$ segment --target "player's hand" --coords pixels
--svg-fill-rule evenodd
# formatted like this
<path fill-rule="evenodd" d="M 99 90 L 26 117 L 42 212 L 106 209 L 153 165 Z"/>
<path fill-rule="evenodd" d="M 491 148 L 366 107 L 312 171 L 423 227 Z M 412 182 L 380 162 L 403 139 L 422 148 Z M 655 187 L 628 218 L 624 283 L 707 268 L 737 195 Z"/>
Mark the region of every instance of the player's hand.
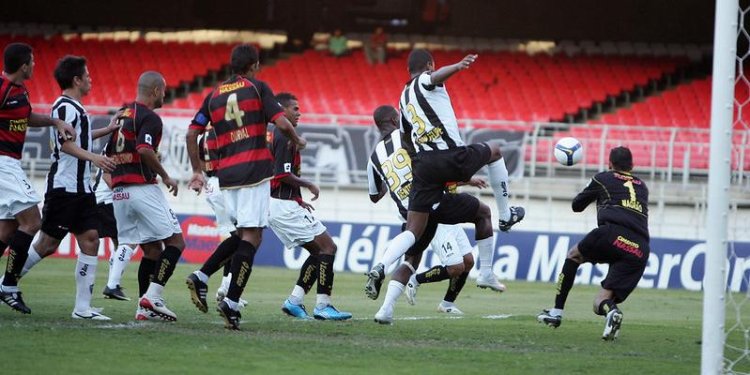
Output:
<path fill-rule="evenodd" d="M 93 164 L 102 170 L 107 173 L 110 173 L 115 170 L 116 164 L 113 159 L 103 155 L 95 155 L 92 160 Z"/>
<path fill-rule="evenodd" d="M 467 183 L 467 185 L 473 186 L 482 189 L 488 187 L 486 180 L 480 177 L 472 177 Z"/>
<path fill-rule="evenodd" d="M 205 177 L 202 172 L 195 172 L 189 181 L 188 186 L 188 188 L 192 190 L 197 192 L 198 196 L 199 195 L 206 184 L 206 180 Z"/>
<path fill-rule="evenodd" d="M 110 120 L 110 122 L 107 127 L 107 128 L 110 132 L 114 132 L 115 130 L 119 129 L 120 125 L 119 121 L 120 117 L 124 114 L 125 110 L 124 109 L 120 109 L 114 114 Z"/>
<path fill-rule="evenodd" d="M 296 142 L 297 148 L 297 150 L 300 151 L 304 149 L 306 147 L 307 143 L 306 139 L 299 137 L 297 143 Z"/>
<path fill-rule="evenodd" d="M 59 134 L 62 135 L 65 140 L 74 140 L 76 136 L 76 131 L 72 126 L 65 122 L 56 118 L 54 121 L 56 127 Z"/>
<path fill-rule="evenodd" d="M 471 64 L 475 62 L 479 55 L 475 54 L 470 54 L 463 58 L 457 65 L 459 70 L 463 70 L 468 69 Z"/>
<path fill-rule="evenodd" d="M 318 188 L 317 185 L 311 183 L 307 188 L 313 196 L 311 200 L 314 201 L 318 199 L 320 192 L 319 186 Z"/>
<path fill-rule="evenodd" d="M 303 208 L 311 212 L 315 210 L 313 206 L 307 202 L 306 202 L 302 200 L 298 200 L 298 204 Z"/>
<path fill-rule="evenodd" d="M 177 196 L 178 190 L 178 185 L 176 181 L 170 177 L 168 177 L 163 179 L 163 183 L 168 187 L 168 191 L 174 196 Z"/>

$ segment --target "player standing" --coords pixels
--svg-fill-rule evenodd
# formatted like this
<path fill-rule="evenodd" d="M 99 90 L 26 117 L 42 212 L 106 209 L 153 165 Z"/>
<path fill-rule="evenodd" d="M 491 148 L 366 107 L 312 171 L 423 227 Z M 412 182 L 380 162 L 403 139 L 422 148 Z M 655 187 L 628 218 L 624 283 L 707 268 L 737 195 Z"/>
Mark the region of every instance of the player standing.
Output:
<path fill-rule="evenodd" d="M 572 208 L 574 212 L 581 212 L 590 204 L 596 201 L 598 227 L 590 232 L 576 245 L 569 251 L 557 283 L 557 292 L 554 309 L 544 310 L 538 317 L 538 321 L 556 328 L 561 324 L 564 306 L 569 292 L 572 288 L 579 265 L 584 262 L 599 263 L 606 263 L 610 265 L 607 275 L 601 283 L 602 288 L 594 300 L 593 309 L 594 313 L 605 317 L 605 326 L 602 336 L 603 340 L 612 340 L 617 337 L 623 319 L 623 315 L 617 304 L 623 302 L 635 288 L 643 275 L 650 254 L 648 220 L 648 189 L 643 181 L 631 174 L 633 164 L 631 151 L 625 147 L 615 147 L 609 152 L 609 171 L 596 174 L 583 191 L 573 199 Z"/>
<path fill-rule="evenodd" d="M 26 261 L 33 238 L 41 226 L 41 217 L 37 205 L 41 200 L 21 168 L 20 161 L 25 140 L 27 127 L 40 127 L 55 126 L 59 134 L 64 134 L 63 139 L 68 140 L 75 138 L 75 130 L 64 121 L 33 113 L 27 90 L 23 83 L 32 77 L 34 65 L 33 51 L 29 45 L 22 43 L 11 43 L 5 47 L 3 55 L 4 61 L 3 71 L 0 80 L 0 176 L 0 197 L 0 248 L 4 253 L 5 247 L 10 247 L 4 279 L 0 287 L 0 300 L 15 310 L 27 314 L 32 312 L 25 304 L 18 286 L 18 280 Z"/>
<path fill-rule="evenodd" d="M 138 272 L 140 299 L 135 319 L 144 320 L 150 311 L 166 320 L 173 321 L 177 318 L 175 313 L 168 309 L 162 297 L 163 288 L 171 276 L 185 246 L 179 222 L 168 204 L 164 195 L 157 184 L 157 174 L 168 188 L 169 192 L 176 196 L 178 189 L 177 182 L 170 177 L 161 164 L 157 155 L 163 128 L 161 118 L 152 110 L 162 107 L 166 84 L 162 74 L 152 71 L 148 71 L 139 76 L 136 101 L 126 104 L 121 120 L 121 129 L 113 135 L 106 151 L 118 165 L 112 173 L 113 199 L 119 243 L 140 245 L 144 253 Z"/>
<path fill-rule="evenodd" d="M 231 258 L 232 278 L 227 295 L 219 304 L 218 310 L 224 319 L 226 328 L 238 330 L 240 322 L 239 301 L 250 275 L 255 254 L 261 242 L 263 228 L 267 226 L 270 197 L 270 180 L 273 176 L 273 160 L 266 141 L 267 122 L 273 122 L 302 150 L 306 141 L 299 137 L 292 126 L 283 114 L 283 110 L 275 99 L 272 91 L 266 83 L 253 78 L 259 67 L 258 53 L 254 46 L 243 44 L 235 47 L 232 51 L 230 61 L 232 76 L 213 91 L 207 103 L 209 107 L 202 112 L 210 114 L 210 121 L 215 129 L 220 159 L 217 174 L 229 216 L 237 230 L 240 241 Z M 189 186 L 196 191 L 202 189 L 206 180 L 200 169 L 195 141 L 188 137 L 188 149 L 194 173 Z M 194 137 L 203 130 L 192 125 L 188 134 Z"/>
<path fill-rule="evenodd" d="M 274 163 L 274 176 L 271 182 L 271 196 L 269 224 L 286 248 L 303 247 L 311 254 L 301 268 L 298 280 L 290 295 L 282 305 L 282 311 L 291 316 L 303 319 L 311 319 L 303 304 L 304 295 L 311 288 L 312 274 L 317 275 L 317 297 L 313 315 L 315 319 L 326 320 L 346 320 L 352 317 L 351 313 L 338 311 L 332 304 L 331 295 L 333 288 L 334 274 L 333 265 L 337 248 L 326 228 L 319 220 L 312 215 L 313 206 L 302 199 L 301 187 L 308 189 L 313 195 L 312 201 L 317 199 L 320 192 L 316 185 L 300 176 L 301 158 L 300 153 L 296 146 L 277 126 L 267 132 Z M 286 117 L 295 128 L 300 117 L 299 104 L 296 97 L 288 93 L 279 93 L 275 98 L 283 108 Z"/>

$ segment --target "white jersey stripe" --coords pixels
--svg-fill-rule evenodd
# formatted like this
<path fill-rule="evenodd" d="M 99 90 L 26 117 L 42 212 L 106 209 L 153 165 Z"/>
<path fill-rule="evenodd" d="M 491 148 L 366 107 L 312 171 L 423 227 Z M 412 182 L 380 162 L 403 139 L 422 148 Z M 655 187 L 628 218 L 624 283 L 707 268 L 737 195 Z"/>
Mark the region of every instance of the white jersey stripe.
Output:
<path fill-rule="evenodd" d="M 90 162 L 82 160 L 61 151 L 62 145 L 59 140 L 57 129 L 53 127 L 50 131 L 50 143 L 53 147 L 51 158 L 53 163 L 47 177 L 47 191 L 61 188 L 70 193 L 92 193 L 91 183 Z M 72 98 L 62 95 L 54 102 L 51 113 L 52 118 L 60 119 L 71 125 L 76 131 L 76 144 L 84 150 L 91 151 L 92 141 L 89 116 L 81 104 Z"/>

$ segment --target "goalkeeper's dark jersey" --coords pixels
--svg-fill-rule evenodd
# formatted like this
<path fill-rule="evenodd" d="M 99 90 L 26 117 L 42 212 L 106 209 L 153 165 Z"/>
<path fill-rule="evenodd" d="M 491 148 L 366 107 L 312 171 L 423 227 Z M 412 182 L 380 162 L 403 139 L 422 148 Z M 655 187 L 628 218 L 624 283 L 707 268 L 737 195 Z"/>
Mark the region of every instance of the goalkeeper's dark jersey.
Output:
<path fill-rule="evenodd" d="M 643 181 L 629 173 L 623 172 L 607 171 L 595 175 L 585 189 L 573 199 L 572 208 L 574 212 L 581 212 L 592 202 L 597 201 L 597 213 L 598 225 L 615 224 L 625 227 L 649 239 L 648 220 L 648 189 Z"/>

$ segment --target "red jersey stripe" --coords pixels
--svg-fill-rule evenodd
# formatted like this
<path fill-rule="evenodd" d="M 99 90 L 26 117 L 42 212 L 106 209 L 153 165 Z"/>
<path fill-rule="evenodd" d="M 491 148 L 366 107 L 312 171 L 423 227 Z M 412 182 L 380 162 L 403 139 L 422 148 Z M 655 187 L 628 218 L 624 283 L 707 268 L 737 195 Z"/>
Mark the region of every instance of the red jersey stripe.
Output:
<path fill-rule="evenodd" d="M 219 168 L 222 169 L 228 168 L 238 164 L 245 163 L 250 163 L 259 161 L 270 160 L 273 158 L 270 152 L 266 147 L 261 149 L 257 149 L 240 152 L 232 156 L 220 159 L 220 163 Z"/>

